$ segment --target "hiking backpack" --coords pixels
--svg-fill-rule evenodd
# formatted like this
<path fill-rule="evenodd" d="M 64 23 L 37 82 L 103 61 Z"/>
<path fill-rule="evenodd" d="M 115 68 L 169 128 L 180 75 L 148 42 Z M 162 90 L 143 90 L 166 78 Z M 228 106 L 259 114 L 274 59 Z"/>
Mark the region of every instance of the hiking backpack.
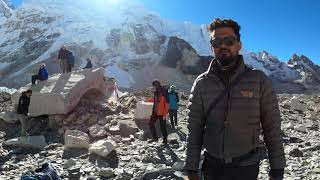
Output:
<path fill-rule="evenodd" d="M 75 63 L 75 57 L 73 53 L 74 52 L 69 51 L 68 60 L 68 64 L 72 65 L 70 66 L 73 67 Z"/>

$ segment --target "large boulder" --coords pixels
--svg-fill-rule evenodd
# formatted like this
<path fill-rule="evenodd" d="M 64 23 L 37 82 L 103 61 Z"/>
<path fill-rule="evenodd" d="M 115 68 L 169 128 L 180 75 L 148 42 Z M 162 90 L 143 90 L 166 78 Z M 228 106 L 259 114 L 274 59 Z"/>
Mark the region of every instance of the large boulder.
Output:
<path fill-rule="evenodd" d="M 70 73 L 62 74 L 57 74 L 51 77 L 47 81 L 43 81 L 38 84 L 34 85 L 29 84 L 24 87 L 20 88 L 17 92 L 12 95 L 12 100 L 13 104 L 17 104 L 22 91 L 29 89 L 33 91 L 31 98 L 29 109 L 30 116 L 48 115 L 59 114 L 66 114 L 72 110 L 78 103 L 81 97 L 87 92 L 93 89 L 108 97 L 112 92 L 108 86 L 113 86 L 113 82 L 105 79 L 103 69 L 99 68 L 97 69 L 87 69 L 74 71 Z"/>
<path fill-rule="evenodd" d="M 136 106 L 136 108 L 134 114 L 134 119 L 150 119 L 150 118 L 152 114 L 153 103 L 151 102 L 149 102 L 139 101 Z"/>
<path fill-rule="evenodd" d="M 149 125 L 150 118 L 152 114 L 153 103 L 149 102 L 139 101 L 137 104 L 134 114 L 134 120 L 136 124 L 139 129 L 143 130 L 143 138 L 151 138 L 151 134 L 150 130 Z M 155 123 L 156 130 L 158 137 L 162 137 L 162 134 L 160 128 L 160 123 L 158 122 Z M 171 129 L 168 125 L 167 128 L 168 133 Z"/>
<path fill-rule="evenodd" d="M 65 145 L 66 148 L 85 148 L 85 149 L 89 148 L 89 142 L 90 140 L 88 134 L 85 133 L 81 131 L 73 130 L 67 130 L 64 137 Z"/>

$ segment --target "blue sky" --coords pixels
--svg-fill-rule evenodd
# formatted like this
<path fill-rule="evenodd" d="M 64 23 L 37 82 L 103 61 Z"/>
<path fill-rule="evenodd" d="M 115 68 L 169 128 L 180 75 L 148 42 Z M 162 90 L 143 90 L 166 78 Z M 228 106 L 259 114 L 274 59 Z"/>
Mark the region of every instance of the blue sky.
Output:
<path fill-rule="evenodd" d="M 163 18 L 181 22 L 185 21 L 189 21 L 195 24 L 207 24 L 217 17 L 231 18 L 235 20 L 240 24 L 241 28 L 242 41 L 243 45 L 246 50 L 256 52 L 265 50 L 276 56 L 281 60 L 285 61 L 289 60 L 293 53 L 302 54 L 308 57 L 318 64 L 320 64 L 320 0 L 199 0 L 195 1 L 187 0 L 137 0 L 143 3 L 146 8 L 160 14 Z M 17 5 L 22 0 L 13 0 Z"/>

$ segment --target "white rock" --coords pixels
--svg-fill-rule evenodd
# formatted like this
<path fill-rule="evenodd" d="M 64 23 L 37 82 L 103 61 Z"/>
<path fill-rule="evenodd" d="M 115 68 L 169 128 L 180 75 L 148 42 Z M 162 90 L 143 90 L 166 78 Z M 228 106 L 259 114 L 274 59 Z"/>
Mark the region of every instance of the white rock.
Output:
<path fill-rule="evenodd" d="M 120 129 L 121 128 L 117 125 L 118 126 L 109 126 L 109 131 L 111 134 L 115 134 L 119 133 Z"/>
<path fill-rule="evenodd" d="M 89 132 L 90 136 L 94 138 L 98 137 L 102 137 L 107 135 L 107 133 L 103 126 L 101 126 L 97 124 L 95 125 L 94 125 L 89 128 Z"/>
<path fill-rule="evenodd" d="M 295 130 L 301 132 L 307 132 L 307 128 L 303 125 L 298 125 L 294 127 Z"/>
<path fill-rule="evenodd" d="M 295 126 L 294 125 L 292 122 L 288 122 L 290 123 L 284 125 L 284 128 L 287 129 L 294 129 Z"/>
<path fill-rule="evenodd" d="M 110 140 L 100 140 L 90 145 L 89 152 L 95 154 L 100 155 L 98 156 L 106 157 L 115 149 L 117 145 L 114 141 Z"/>
<path fill-rule="evenodd" d="M 129 137 L 131 141 L 134 141 L 135 139 L 134 135 L 131 134 Z"/>
<path fill-rule="evenodd" d="M 153 103 L 151 102 L 149 102 L 139 101 L 136 106 L 134 114 L 134 119 L 150 119 L 150 118 L 152 114 Z"/>
<path fill-rule="evenodd" d="M 47 144 L 44 136 L 22 136 L 17 138 L 11 139 L 5 142 L 6 145 L 13 146 L 23 147 L 30 148 L 37 148 L 41 149 L 48 145 Z"/>
<path fill-rule="evenodd" d="M 184 162 L 182 161 L 178 161 L 173 164 L 172 169 L 179 171 L 183 171 L 184 166 Z"/>
<path fill-rule="evenodd" d="M 73 130 L 67 130 L 64 137 L 65 141 L 65 147 L 68 148 L 88 148 L 89 146 L 89 138 L 88 134 L 81 131 Z"/>
<path fill-rule="evenodd" d="M 1 120 L 2 118 L 5 122 L 10 123 L 15 123 L 19 121 L 18 117 L 16 116 L 18 116 L 16 112 L 1 112 L 0 117 Z"/>
<path fill-rule="evenodd" d="M 120 143 L 122 139 L 123 138 L 119 135 L 114 135 L 116 136 L 112 136 L 112 141 L 113 139 L 116 143 Z"/>
<path fill-rule="evenodd" d="M 66 161 L 63 166 L 64 169 L 68 169 L 73 166 L 76 165 L 76 161 L 74 159 L 70 159 Z"/>
<path fill-rule="evenodd" d="M 108 178 L 114 176 L 114 173 L 112 169 L 110 168 L 103 168 L 99 171 L 99 175 L 103 177 Z"/>
<path fill-rule="evenodd" d="M 18 101 L 22 91 L 29 89 L 33 90 L 30 102 L 29 110 L 30 116 L 48 115 L 57 114 L 66 114 L 72 110 L 78 103 L 81 97 L 89 90 L 94 89 L 109 97 L 113 91 L 107 90 L 108 83 L 105 79 L 104 74 L 104 70 L 100 68 L 97 69 L 73 71 L 72 73 L 62 74 L 58 74 L 51 77 L 46 81 L 44 81 L 32 87 L 30 83 L 24 87 L 20 88 L 17 92 L 12 95 L 11 99 L 14 105 L 18 104 Z"/>

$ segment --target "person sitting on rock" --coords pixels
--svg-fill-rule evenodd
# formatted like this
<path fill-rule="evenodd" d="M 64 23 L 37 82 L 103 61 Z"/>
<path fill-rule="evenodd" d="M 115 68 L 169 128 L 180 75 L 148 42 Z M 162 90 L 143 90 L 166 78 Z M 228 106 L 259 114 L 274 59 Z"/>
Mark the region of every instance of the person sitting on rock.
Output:
<path fill-rule="evenodd" d="M 46 66 L 43 62 L 40 66 L 38 73 L 38 74 L 32 76 L 32 84 L 35 84 L 36 80 L 38 80 L 43 81 L 48 80 L 48 69 L 47 71 Z"/>
<path fill-rule="evenodd" d="M 169 113 L 171 124 L 172 128 L 173 127 L 177 126 L 177 112 L 179 99 L 178 93 L 176 91 L 176 86 L 172 85 L 171 84 L 169 91 L 169 102 L 170 106 L 169 109 Z"/>
<path fill-rule="evenodd" d="M 91 60 L 88 58 L 87 57 L 87 62 L 86 66 L 82 69 L 92 68 L 93 67 L 92 64 Z"/>
<path fill-rule="evenodd" d="M 152 114 L 149 123 L 150 130 L 154 141 L 158 141 L 158 137 L 156 131 L 155 124 L 158 119 L 160 123 L 160 125 L 161 130 L 163 137 L 163 143 L 167 143 L 167 136 L 166 122 L 165 117 L 167 116 L 169 108 L 168 93 L 167 91 L 161 84 L 158 80 L 154 80 L 152 83 L 152 84 L 155 88 L 154 97 L 154 103 L 152 111 Z"/>
<path fill-rule="evenodd" d="M 30 98 L 32 94 L 32 90 L 28 90 L 23 92 L 22 92 L 18 102 L 18 106 L 17 110 L 18 118 L 21 124 L 21 134 L 23 137 L 26 133 L 28 126 L 27 128 L 28 114 L 30 102 Z"/>

